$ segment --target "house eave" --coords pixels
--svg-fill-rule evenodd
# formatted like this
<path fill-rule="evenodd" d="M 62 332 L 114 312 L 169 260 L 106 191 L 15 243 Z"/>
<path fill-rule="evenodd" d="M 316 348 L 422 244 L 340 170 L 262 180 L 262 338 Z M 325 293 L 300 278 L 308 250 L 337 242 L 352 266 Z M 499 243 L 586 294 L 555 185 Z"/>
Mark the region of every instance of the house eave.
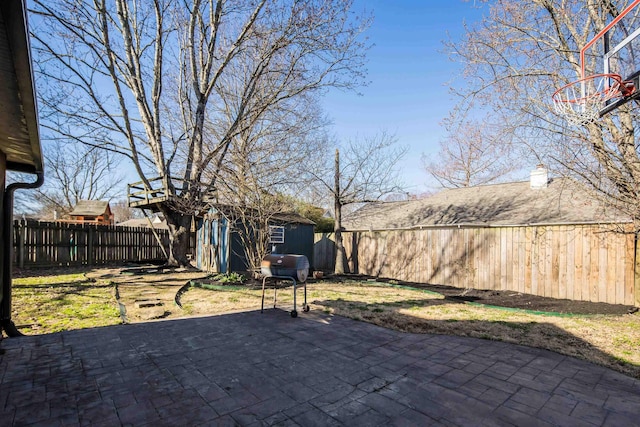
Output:
<path fill-rule="evenodd" d="M 0 97 L 3 101 L 0 105 L 0 148 L 7 156 L 7 169 L 27 173 L 43 173 L 43 160 L 38 127 L 38 119 L 29 38 L 27 24 L 26 8 L 23 0 L 5 0 L 0 3 L 0 78 L 3 82 L 0 92 Z"/>

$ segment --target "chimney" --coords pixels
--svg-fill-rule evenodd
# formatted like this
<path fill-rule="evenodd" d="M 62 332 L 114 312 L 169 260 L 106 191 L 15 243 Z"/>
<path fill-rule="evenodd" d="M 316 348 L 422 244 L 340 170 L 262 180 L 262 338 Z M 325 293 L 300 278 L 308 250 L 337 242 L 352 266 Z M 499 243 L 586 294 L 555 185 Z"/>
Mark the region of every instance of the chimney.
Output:
<path fill-rule="evenodd" d="M 548 184 L 548 172 L 546 168 L 545 168 L 543 164 L 538 164 L 535 170 L 530 171 L 530 189 L 538 189 L 547 188 Z"/>

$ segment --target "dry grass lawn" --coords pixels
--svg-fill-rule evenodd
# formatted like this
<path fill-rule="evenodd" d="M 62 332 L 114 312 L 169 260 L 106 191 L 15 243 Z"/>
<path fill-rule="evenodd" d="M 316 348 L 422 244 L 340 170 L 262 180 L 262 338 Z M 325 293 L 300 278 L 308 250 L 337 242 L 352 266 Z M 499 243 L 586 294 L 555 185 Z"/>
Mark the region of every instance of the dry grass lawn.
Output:
<path fill-rule="evenodd" d="M 113 325 L 121 323 L 118 307 L 113 293 L 114 288 L 111 282 L 107 280 L 89 278 L 82 272 L 75 272 L 67 274 L 43 275 L 45 274 L 13 279 L 12 304 L 12 319 L 20 331 L 26 335 L 49 333 L 73 329 L 78 329 Z"/>
<path fill-rule="evenodd" d="M 460 335 L 508 342 L 546 349 L 587 360 L 612 368 L 640 379 L 640 315 L 606 316 L 584 316 L 578 315 L 562 316 L 531 314 L 523 311 L 491 308 L 452 302 L 435 293 L 393 287 L 386 284 L 354 281 L 338 283 L 324 282 L 308 284 L 308 301 L 312 310 L 318 310 L 347 317 L 406 332 Z M 213 289 L 191 288 L 180 298 L 186 314 L 207 314 L 260 309 L 261 290 L 242 287 L 228 287 L 220 286 Z M 280 309 L 292 310 L 292 291 L 290 287 L 278 290 L 277 304 Z M 271 307 L 273 302 L 273 290 L 268 290 L 265 297 L 265 308 Z M 298 312 L 302 301 L 302 292 L 300 288 L 298 296 Z"/>
<path fill-rule="evenodd" d="M 491 308 L 454 302 L 432 292 L 395 287 L 385 284 L 367 281 L 353 281 L 339 282 L 324 281 L 307 284 L 310 310 L 343 316 L 406 332 L 460 335 L 508 342 L 547 349 L 609 367 L 640 379 L 640 313 L 623 315 L 572 316 L 542 315 L 515 310 Z M 207 289 L 195 286 L 180 295 L 181 308 L 174 304 L 175 295 L 188 281 L 203 277 L 201 273 L 188 272 L 164 274 L 122 275 L 117 269 L 103 270 L 16 278 L 13 282 L 13 320 L 22 332 L 29 335 L 118 324 L 122 322 L 121 307 L 129 322 L 141 322 L 157 316 L 156 310 L 165 318 L 175 318 L 193 315 L 204 315 L 260 309 L 261 289 L 248 286 L 214 286 Z M 292 310 L 292 290 L 290 286 L 278 290 L 277 307 L 286 310 Z M 162 304 L 149 310 L 135 309 L 135 302 L 144 299 L 158 299 Z M 265 297 L 265 309 L 273 305 L 273 289 L 269 288 Z M 298 293 L 298 310 L 303 318 L 301 307 L 303 295 L 300 287 Z M 116 288 L 119 292 L 119 301 L 116 300 Z"/>

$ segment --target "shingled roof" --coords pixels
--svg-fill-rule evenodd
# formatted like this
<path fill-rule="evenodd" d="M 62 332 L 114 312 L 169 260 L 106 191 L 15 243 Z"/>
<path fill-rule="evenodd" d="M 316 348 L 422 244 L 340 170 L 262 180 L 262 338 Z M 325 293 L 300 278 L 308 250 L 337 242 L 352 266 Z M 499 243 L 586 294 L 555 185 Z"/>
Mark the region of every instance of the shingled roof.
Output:
<path fill-rule="evenodd" d="M 104 214 L 107 209 L 109 205 L 109 201 L 89 200 L 80 200 L 69 214 L 69 215 L 74 216 L 98 216 Z"/>
<path fill-rule="evenodd" d="M 144 218 L 133 218 L 116 224 L 117 226 L 128 227 L 137 227 L 148 228 L 152 227 L 156 229 L 161 229 L 168 230 L 169 228 L 165 220 L 160 218 L 159 216 L 155 216 L 151 221 L 151 225 L 149 223 L 150 219 Z"/>
<path fill-rule="evenodd" d="M 301 215 L 294 212 L 283 212 L 275 214 L 271 218 L 271 222 L 275 223 L 292 224 L 296 224 L 315 225 L 315 222 Z M 231 205 L 219 204 L 213 205 L 213 209 L 222 212 L 226 216 L 230 218 L 235 216 L 237 218 L 241 216 L 233 213 L 236 210 L 240 208 Z M 249 213 L 249 210 L 245 211 Z"/>
<path fill-rule="evenodd" d="M 564 224 L 628 222 L 629 218 L 620 213 L 604 206 L 599 200 L 588 193 L 583 187 L 571 180 L 563 179 L 552 179 L 546 188 L 532 189 L 529 181 L 444 190 L 432 196 L 419 200 L 369 203 L 343 219 L 343 227 L 347 230 L 377 230 L 401 228 L 413 228 L 456 225 L 483 226 L 542 224 Z"/>

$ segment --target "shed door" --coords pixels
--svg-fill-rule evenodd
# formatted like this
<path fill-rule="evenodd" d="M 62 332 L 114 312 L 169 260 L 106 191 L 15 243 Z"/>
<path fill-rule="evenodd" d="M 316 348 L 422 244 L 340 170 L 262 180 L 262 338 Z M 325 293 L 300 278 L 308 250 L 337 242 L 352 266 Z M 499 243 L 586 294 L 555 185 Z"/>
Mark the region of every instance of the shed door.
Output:
<path fill-rule="evenodd" d="M 201 224 L 198 234 L 198 247 L 197 262 L 198 268 L 209 272 L 226 273 L 228 268 L 228 227 L 226 218 L 219 219 L 204 219 Z"/>
<path fill-rule="evenodd" d="M 226 218 L 222 218 L 218 221 L 216 221 L 215 232 L 215 240 L 217 243 L 218 251 L 216 259 L 217 260 L 218 270 L 221 273 L 228 273 L 228 257 L 229 251 L 228 224 Z"/>

